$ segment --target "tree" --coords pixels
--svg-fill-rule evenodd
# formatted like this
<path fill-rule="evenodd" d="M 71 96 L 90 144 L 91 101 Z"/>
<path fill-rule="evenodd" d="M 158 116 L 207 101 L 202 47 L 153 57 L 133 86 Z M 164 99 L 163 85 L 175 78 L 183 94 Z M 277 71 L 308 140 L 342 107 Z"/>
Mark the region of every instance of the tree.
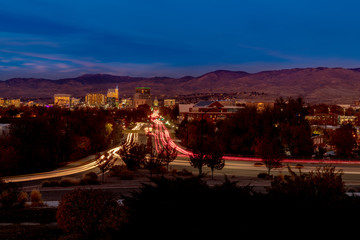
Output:
<path fill-rule="evenodd" d="M 189 155 L 189 157 L 190 165 L 199 170 L 199 176 L 203 175 L 202 174 L 202 168 L 205 164 L 206 166 L 206 155 L 200 152 L 196 153 L 191 154 L 193 155 Z"/>
<path fill-rule="evenodd" d="M 155 170 L 157 170 L 161 168 L 165 163 L 163 158 L 159 157 L 159 155 L 149 155 L 151 156 L 146 156 L 145 159 L 144 163 L 144 167 L 150 171 L 150 176 L 151 178 L 154 171 Z"/>
<path fill-rule="evenodd" d="M 128 144 L 123 144 L 121 148 L 119 150 L 119 154 L 121 158 L 124 162 L 129 170 L 135 170 L 140 167 L 143 163 L 145 158 L 146 152 L 146 145 L 144 144 L 140 144 L 133 143 L 133 144 L 126 145 Z"/>
<path fill-rule="evenodd" d="M 306 123 L 299 125 L 291 125 L 288 123 L 283 123 L 280 127 L 280 134 L 282 141 L 282 145 L 286 147 L 290 152 L 292 156 L 303 156 L 308 157 L 312 155 L 314 151 L 313 142 L 311 138 L 311 130 L 310 125 Z"/>
<path fill-rule="evenodd" d="M 104 176 L 105 172 L 111 168 L 114 164 L 116 160 L 116 158 L 111 154 L 107 152 L 108 153 L 102 154 L 104 155 L 99 154 L 97 155 L 96 162 L 97 166 L 99 167 L 102 172 L 102 183 L 104 183 Z"/>
<path fill-rule="evenodd" d="M 209 154 L 206 155 L 206 162 L 207 166 L 211 168 L 212 175 L 212 179 L 213 179 L 213 175 L 214 169 L 220 170 L 225 166 L 225 162 L 223 158 L 223 153 L 216 151 L 218 152 L 213 152 Z"/>
<path fill-rule="evenodd" d="M 282 166 L 282 161 L 284 157 L 283 150 L 281 144 L 279 140 L 275 138 L 274 139 L 268 138 L 263 137 L 263 138 L 257 140 L 257 142 L 254 146 L 255 153 L 261 158 L 268 170 L 268 175 L 270 175 L 270 171 L 274 168 L 278 168 Z"/>
<path fill-rule="evenodd" d="M 171 147 L 170 144 L 166 144 L 162 149 L 158 155 L 159 158 L 163 159 L 163 161 L 167 166 L 167 170 L 169 165 L 169 164 L 176 159 L 177 155 L 177 151 L 176 149 Z"/>
<path fill-rule="evenodd" d="M 349 158 L 353 156 L 353 149 L 357 146 L 356 139 L 356 129 L 350 124 L 346 124 L 335 130 L 331 137 L 331 142 L 335 147 L 337 156 L 342 157 Z"/>
<path fill-rule="evenodd" d="M 109 234 L 109 230 L 118 230 L 123 220 L 122 210 L 117 201 L 116 197 L 112 192 L 104 191 L 100 189 L 75 189 L 65 194 L 60 201 L 56 215 L 58 226 L 67 233 L 80 234 L 83 239 L 92 239 L 99 238 L 104 239 L 104 235 Z"/>
<path fill-rule="evenodd" d="M 315 171 L 311 171 L 308 173 L 302 173 L 300 170 L 298 175 L 288 166 L 289 175 L 275 177 L 271 182 L 270 195 L 283 200 L 288 200 L 301 202 L 301 204 L 312 204 L 316 202 L 324 203 L 342 198 L 345 196 L 345 185 L 342 179 L 343 171 L 341 170 L 335 170 L 335 167 L 329 166 L 324 166 L 320 167 L 317 167 Z"/>

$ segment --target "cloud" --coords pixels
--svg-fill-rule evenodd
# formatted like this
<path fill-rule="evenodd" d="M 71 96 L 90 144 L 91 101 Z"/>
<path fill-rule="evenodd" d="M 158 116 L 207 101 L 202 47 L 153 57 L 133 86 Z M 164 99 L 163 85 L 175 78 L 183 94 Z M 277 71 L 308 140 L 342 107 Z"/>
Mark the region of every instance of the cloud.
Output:
<path fill-rule="evenodd" d="M 94 67 L 95 65 L 95 63 L 90 61 L 80 60 L 68 58 L 64 56 L 57 54 L 47 54 L 28 52 L 24 52 L 8 50 L 0 49 L 0 52 L 13 54 L 24 57 L 29 57 L 46 60 L 57 61 L 68 62 L 86 67 Z"/>

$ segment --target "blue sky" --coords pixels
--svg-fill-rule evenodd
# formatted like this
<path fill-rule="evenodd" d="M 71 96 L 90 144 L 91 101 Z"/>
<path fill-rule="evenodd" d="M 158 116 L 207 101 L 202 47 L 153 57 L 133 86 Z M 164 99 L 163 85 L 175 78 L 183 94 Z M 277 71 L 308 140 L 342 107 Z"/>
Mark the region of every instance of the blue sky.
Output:
<path fill-rule="evenodd" d="M 266 70 L 301 67 L 360 67 L 360 2 L 347 0 L 340 1 L 307 0 L 174 0 L 44 0 L 0 0 L 0 80 L 16 77 L 40 77 L 54 79 L 77 76 L 88 73 L 103 73 L 134 76 L 162 76 L 179 77 L 187 75 L 197 76 L 207 72 L 222 69 L 255 72 Z"/>

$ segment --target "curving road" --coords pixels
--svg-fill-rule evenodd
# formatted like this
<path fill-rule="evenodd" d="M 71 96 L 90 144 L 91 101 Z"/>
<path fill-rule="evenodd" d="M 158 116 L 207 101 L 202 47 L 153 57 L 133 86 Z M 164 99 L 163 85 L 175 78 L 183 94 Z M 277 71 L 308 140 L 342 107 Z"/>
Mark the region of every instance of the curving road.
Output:
<path fill-rule="evenodd" d="M 29 181 L 46 179 L 66 176 L 80 173 L 96 169 L 97 165 L 95 159 L 96 155 L 92 155 L 77 161 L 71 163 L 65 166 L 55 170 L 46 172 L 37 173 L 22 175 L 12 176 L 2 178 L 6 182 L 22 182 Z M 130 144 L 138 141 L 138 133 L 129 133 L 124 144 Z M 118 146 L 107 151 L 108 154 L 113 155 L 118 158 L 121 158 L 116 152 L 123 146 Z M 144 123 L 138 123 L 132 130 L 140 130 Z"/>
<path fill-rule="evenodd" d="M 360 185 L 360 161 L 351 160 L 347 161 L 341 160 L 318 160 L 308 159 L 310 160 L 302 159 L 283 159 L 284 166 L 289 165 L 295 172 L 300 171 L 295 168 L 296 164 L 300 163 L 304 166 L 301 170 L 303 172 L 315 171 L 317 167 L 328 165 L 335 166 L 337 170 L 341 170 L 343 173 L 343 179 L 347 185 Z M 154 130 L 152 134 L 155 140 L 156 151 L 160 151 L 162 147 L 168 145 L 177 150 L 179 154 L 177 159 L 171 164 L 181 167 L 185 167 L 189 166 L 188 156 L 193 154 L 193 153 L 177 145 L 171 137 L 169 131 L 162 121 L 158 120 L 158 113 L 154 113 L 152 116 L 153 128 Z M 228 156 L 223 156 L 226 162 L 225 166 L 221 172 L 221 174 L 247 176 L 257 176 L 258 173 L 267 172 L 265 165 L 255 165 L 254 163 L 263 161 L 259 158 Z M 287 167 L 271 170 L 275 172 L 287 174 L 288 172 Z"/>

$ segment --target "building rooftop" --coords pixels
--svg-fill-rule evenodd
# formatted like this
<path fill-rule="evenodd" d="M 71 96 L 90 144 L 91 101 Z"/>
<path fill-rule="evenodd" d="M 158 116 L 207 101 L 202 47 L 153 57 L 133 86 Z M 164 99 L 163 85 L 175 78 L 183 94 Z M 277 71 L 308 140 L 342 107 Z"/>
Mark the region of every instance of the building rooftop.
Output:
<path fill-rule="evenodd" d="M 54 97 L 69 97 L 72 95 L 70 94 L 54 94 Z"/>
<path fill-rule="evenodd" d="M 195 107 L 207 107 L 213 103 L 215 101 L 200 101 L 193 106 Z"/>

